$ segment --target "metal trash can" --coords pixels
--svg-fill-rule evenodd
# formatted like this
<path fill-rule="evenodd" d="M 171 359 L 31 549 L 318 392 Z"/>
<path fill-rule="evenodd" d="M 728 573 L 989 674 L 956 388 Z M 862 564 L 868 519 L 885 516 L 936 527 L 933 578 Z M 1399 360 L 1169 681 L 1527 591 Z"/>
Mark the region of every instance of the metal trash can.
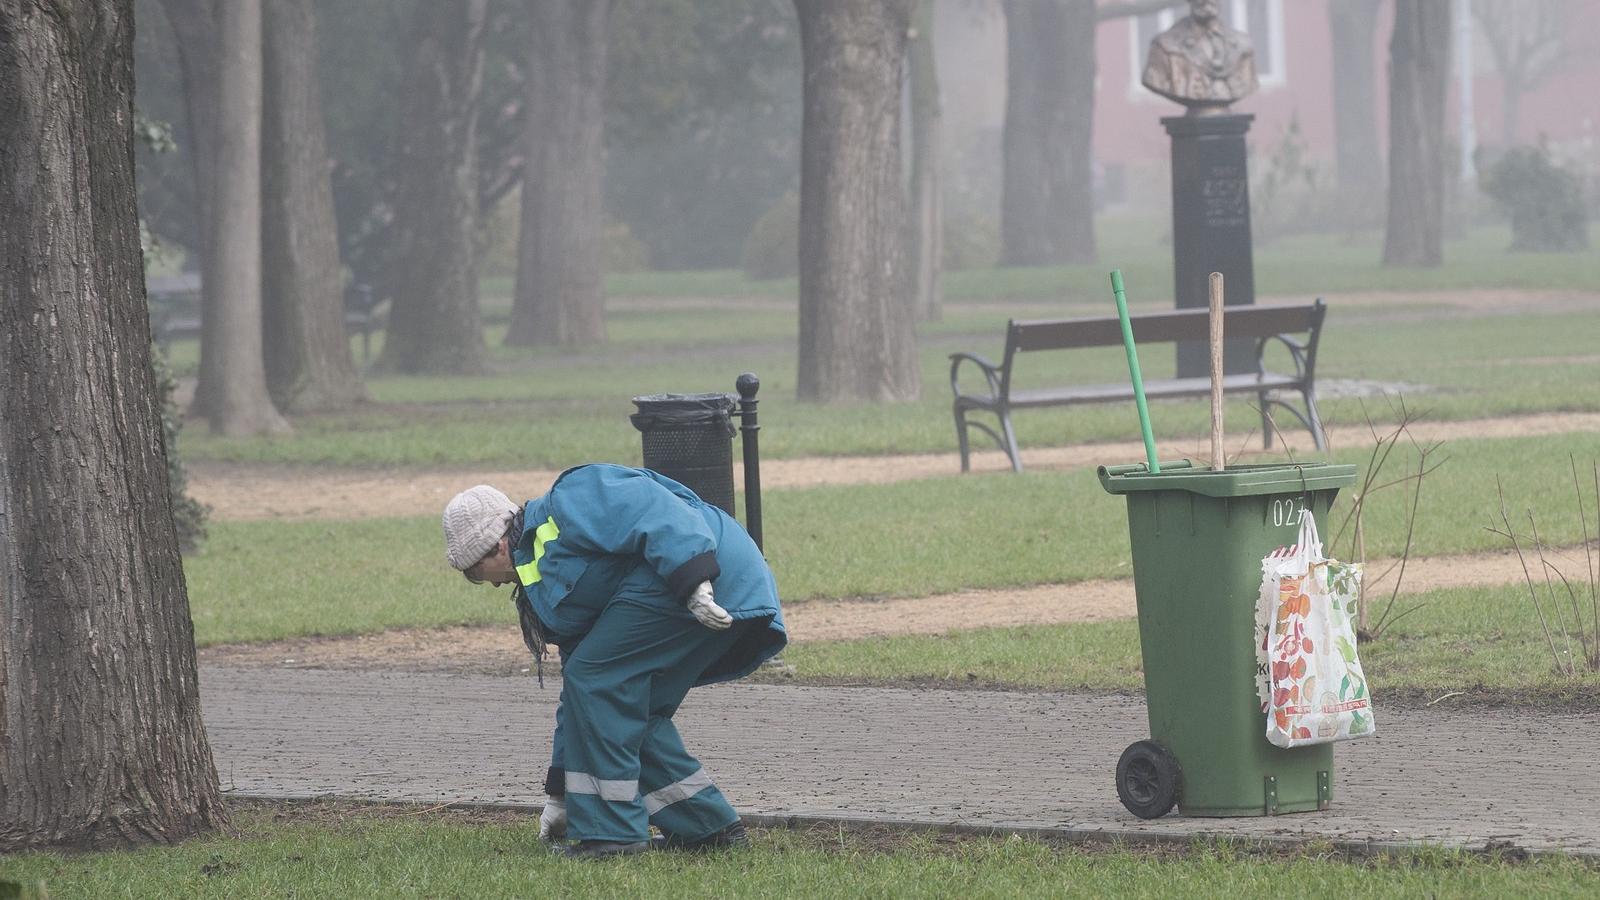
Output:
<path fill-rule="evenodd" d="M 696 493 L 702 499 L 735 516 L 732 438 L 735 432 L 731 417 L 738 397 L 727 393 L 649 395 L 632 398 L 639 411 L 630 416 L 630 421 L 642 434 L 644 467 L 676 480 Z"/>
<path fill-rule="evenodd" d="M 1126 495 L 1150 736 L 1126 748 L 1117 767 L 1117 793 L 1127 809 L 1144 819 L 1162 816 L 1176 803 L 1182 814 L 1209 817 L 1270 815 L 1327 808 L 1332 799 L 1333 753 L 1330 743 L 1286 750 L 1268 743 L 1256 686 L 1255 617 L 1264 557 L 1277 548 L 1296 543 L 1301 512 L 1315 515 L 1320 532 L 1328 533 L 1326 518 L 1338 489 L 1355 483 L 1356 466 L 1321 463 L 1238 466 L 1219 471 L 1194 467 L 1187 460 L 1160 464 L 1160 472 L 1152 475 L 1145 464 L 1099 468 L 1099 480 L 1108 493 Z"/>

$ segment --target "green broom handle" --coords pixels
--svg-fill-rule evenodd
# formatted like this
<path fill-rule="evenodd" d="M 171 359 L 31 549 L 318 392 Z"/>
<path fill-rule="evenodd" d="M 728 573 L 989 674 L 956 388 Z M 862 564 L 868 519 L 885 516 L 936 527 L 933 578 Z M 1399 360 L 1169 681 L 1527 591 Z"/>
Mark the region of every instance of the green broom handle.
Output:
<path fill-rule="evenodd" d="M 1127 307 L 1121 271 L 1117 269 L 1109 273 L 1120 322 L 1141 429 L 1147 457 L 1148 471 L 1154 475 L 1160 471 L 1135 344 Z"/>

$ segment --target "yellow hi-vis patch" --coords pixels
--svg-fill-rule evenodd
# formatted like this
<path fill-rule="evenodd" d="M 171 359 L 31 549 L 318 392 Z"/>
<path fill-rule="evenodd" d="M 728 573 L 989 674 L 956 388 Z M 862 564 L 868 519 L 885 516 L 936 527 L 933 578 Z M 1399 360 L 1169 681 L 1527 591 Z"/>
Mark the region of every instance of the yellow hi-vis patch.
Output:
<path fill-rule="evenodd" d="M 516 567 L 517 576 L 524 587 L 529 587 L 541 581 L 542 577 L 538 568 L 538 563 L 545 554 L 545 545 L 559 537 L 559 528 L 550 516 L 546 522 L 536 527 L 533 545 L 533 558 L 531 562 Z"/>

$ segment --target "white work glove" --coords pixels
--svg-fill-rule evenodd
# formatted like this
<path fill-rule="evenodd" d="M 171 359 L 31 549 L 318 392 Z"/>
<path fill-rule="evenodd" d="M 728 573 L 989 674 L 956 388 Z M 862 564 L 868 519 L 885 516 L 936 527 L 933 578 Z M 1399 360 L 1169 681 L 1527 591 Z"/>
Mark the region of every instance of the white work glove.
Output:
<path fill-rule="evenodd" d="M 728 629 L 732 623 L 732 617 L 719 605 L 714 601 L 712 586 L 708 580 L 699 584 L 687 602 L 687 607 L 702 626 L 718 631 Z"/>
<path fill-rule="evenodd" d="M 540 818 L 538 838 L 542 841 L 552 842 L 557 841 L 565 837 L 567 830 L 567 813 L 564 798 L 547 797 Z"/>

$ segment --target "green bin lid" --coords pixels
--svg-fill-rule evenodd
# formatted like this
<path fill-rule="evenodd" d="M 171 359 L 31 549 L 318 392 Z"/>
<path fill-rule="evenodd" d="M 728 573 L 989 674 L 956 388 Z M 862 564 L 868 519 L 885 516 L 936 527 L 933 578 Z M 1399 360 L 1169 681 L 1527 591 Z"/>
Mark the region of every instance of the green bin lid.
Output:
<path fill-rule="evenodd" d="M 1356 465 L 1317 462 L 1307 463 L 1230 466 L 1221 471 L 1195 467 L 1189 459 L 1161 462 L 1159 473 L 1149 473 L 1146 463 L 1098 468 L 1098 477 L 1104 489 L 1113 494 L 1158 490 L 1181 490 L 1217 498 L 1305 492 L 1343 488 L 1355 484 Z"/>

